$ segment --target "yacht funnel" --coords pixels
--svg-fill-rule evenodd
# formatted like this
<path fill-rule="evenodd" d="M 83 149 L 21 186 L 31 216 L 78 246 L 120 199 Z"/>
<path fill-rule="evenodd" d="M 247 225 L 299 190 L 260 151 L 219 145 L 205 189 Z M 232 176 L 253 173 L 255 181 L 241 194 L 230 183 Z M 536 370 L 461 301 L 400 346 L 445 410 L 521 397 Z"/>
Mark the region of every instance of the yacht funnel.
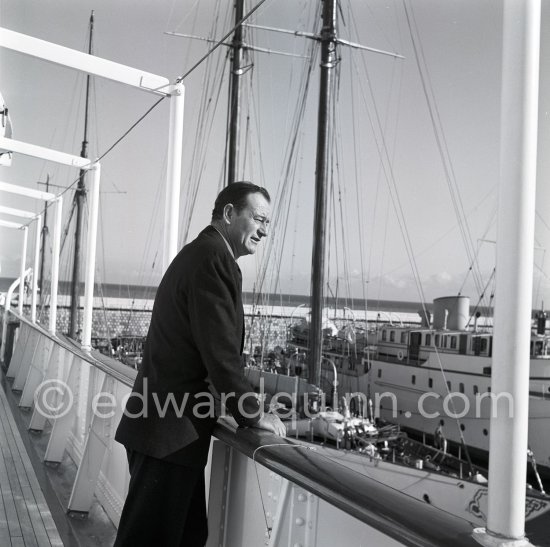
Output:
<path fill-rule="evenodd" d="M 469 317 L 470 298 L 466 296 L 451 296 L 438 298 L 434 300 L 433 324 L 434 329 L 465 330 Z"/>

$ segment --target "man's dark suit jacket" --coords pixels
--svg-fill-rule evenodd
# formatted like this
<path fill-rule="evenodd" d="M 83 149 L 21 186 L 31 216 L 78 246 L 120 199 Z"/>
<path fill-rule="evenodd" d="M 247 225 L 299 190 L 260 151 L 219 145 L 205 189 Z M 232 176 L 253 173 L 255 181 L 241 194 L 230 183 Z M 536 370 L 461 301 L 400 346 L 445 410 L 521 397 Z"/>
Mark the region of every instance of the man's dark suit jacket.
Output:
<path fill-rule="evenodd" d="M 238 396 L 254 391 L 243 376 L 241 357 L 244 338 L 244 317 L 241 292 L 242 288 L 241 273 L 223 238 L 214 227 L 208 225 L 194 241 L 184 247 L 169 266 L 158 288 L 155 300 L 142 363 L 115 438 L 127 448 L 157 458 L 186 465 L 201 466 L 205 464 L 211 435 L 216 419 L 210 411 L 209 384 L 220 394 L 227 394 L 227 408 L 241 426 L 251 426 L 259 420 L 259 404 L 253 394 L 245 398 L 241 407 L 237 404 Z M 187 398 L 182 416 L 175 410 Z M 194 399 L 200 406 L 195 409 L 199 417 L 193 414 Z M 166 403 L 170 403 L 164 417 L 162 410 Z M 228 397 L 233 392 L 236 397 Z"/>

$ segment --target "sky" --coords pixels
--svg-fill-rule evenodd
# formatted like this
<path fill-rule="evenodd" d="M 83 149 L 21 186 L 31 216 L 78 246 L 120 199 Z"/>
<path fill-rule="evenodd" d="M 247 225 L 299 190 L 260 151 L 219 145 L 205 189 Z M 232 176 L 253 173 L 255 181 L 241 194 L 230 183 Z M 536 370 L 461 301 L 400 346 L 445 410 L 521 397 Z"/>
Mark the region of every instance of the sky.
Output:
<path fill-rule="evenodd" d="M 480 291 L 492 292 L 498 198 L 502 29 L 501 0 L 371 0 L 342 0 L 338 32 L 343 39 L 404 55 L 399 59 L 339 46 L 332 140 L 334 146 L 328 214 L 327 295 L 418 301 L 461 292 L 477 302 Z M 273 197 L 273 231 L 261 253 L 240 259 L 245 289 L 308 294 L 310 284 L 319 57 L 309 60 L 316 41 L 254 28 L 247 30 L 247 43 L 297 56 L 249 52 L 243 83 L 242 137 L 239 176 L 267 187 Z M 90 10 L 95 11 L 94 54 L 175 80 L 190 69 L 212 46 L 208 42 L 167 35 L 167 31 L 220 38 L 232 28 L 232 0 L 0 0 L 0 26 L 82 51 L 86 49 Z M 96 275 L 100 282 L 156 285 L 160 278 L 169 101 L 162 101 L 102 162 L 102 190 Z M 180 246 L 194 238 L 208 222 L 215 197 L 223 183 L 226 136 L 228 68 L 226 47 L 221 47 L 183 81 L 186 86 L 182 177 Z M 8 106 L 16 139 L 78 155 L 82 138 L 85 77 L 77 72 L 3 49 L 0 53 L 0 90 Z M 534 305 L 550 298 L 546 252 L 550 238 L 548 163 L 550 93 L 544 92 L 549 86 L 550 10 L 544 4 L 543 21 L 537 211 L 535 251 Z M 89 138 L 92 157 L 100 156 L 157 100 L 156 96 L 100 79 L 93 79 Z M 317 1 L 267 0 L 251 19 L 252 24 L 309 32 L 320 31 Z M 48 176 L 58 193 L 75 181 L 76 171 L 18 155 L 9 167 L 0 167 L 0 180 L 39 189 Z M 21 234 L 2 228 L 0 235 L 0 276 L 18 275 Z M 1 192 L 0 203 L 37 212 L 43 204 Z M 72 243 L 68 236 L 62 256 L 61 277 L 69 278 Z M 306 70 L 311 62 L 312 72 L 306 100 L 298 117 Z M 468 272 L 475 256 L 479 277 L 475 284 Z M 72 198 L 67 191 L 67 210 Z"/>

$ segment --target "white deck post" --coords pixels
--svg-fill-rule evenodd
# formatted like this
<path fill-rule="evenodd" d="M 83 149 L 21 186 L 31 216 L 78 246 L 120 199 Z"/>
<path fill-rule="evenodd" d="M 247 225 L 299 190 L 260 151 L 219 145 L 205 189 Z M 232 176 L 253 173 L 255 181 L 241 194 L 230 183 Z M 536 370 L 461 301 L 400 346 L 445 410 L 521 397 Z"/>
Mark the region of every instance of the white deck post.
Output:
<path fill-rule="evenodd" d="M 63 199 L 60 195 L 55 201 L 55 213 L 53 237 L 52 252 L 51 277 L 51 283 L 49 321 L 49 330 L 52 334 L 56 334 L 57 301 L 58 293 L 59 269 L 59 265 L 61 245 L 61 231 L 62 219 Z"/>
<path fill-rule="evenodd" d="M 36 310 L 38 287 L 38 275 L 40 255 L 40 242 L 42 226 L 42 215 L 39 214 L 36 218 L 36 224 L 34 257 L 32 290 L 31 311 L 31 321 L 36 324 Z"/>
<path fill-rule="evenodd" d="M 95 162 L 91 169 L 92 173 L 90 208 L 88 225 L 85 285 L 83 328 L 82 339 L 82 349 L 89 351 L 92 349 L 91 342 L 92 330 L 93 300 L 95 273 L 96 257 L 97 235 L 99 202 L 100 176 L 101 168 L 99 162 Z"/>
<path fill-rule="evenodd" d="M 10 286 L 7 292 L 5 302 L 3 315 L 2 336 L 0 348 L 0 361 L 4 362 L 8 322 L 10 306 L 13 293 L 19 284 L 20 282 L 20 278 L 16 278 Z"/>
<path fill-rule="evenodd" d="M 163 257 L 163 273 L 178 252 L 179 205 L 180 195 L 181 163 L 183 128 L 184 102 L 184 85 L 177 82 L 172 88 L 170 96 L 170 109 L 168 157 L 165 210 L 165 223 Z"/>
<path fill-rule="evenodd" d="M 28 237 L 28 229 L 27 225 L 22 227 L 23 236 L 22 249 L 22 253 L 20 265 L 20 275 L 19 294 L 18 313 L 23 316 L 24 290 L 25 286 L 24 279 L 25 281 L 26 260 Z"/>
<path fill-rule="evenodd" d="M 513 406 L 503 397 L 499 400 L 490 422 L 490 451 L 487 531 L 484 544 L 494 544 L 497 536 L 501 545 L 512 544 L 530 544 L 524 539 L 525 527 L 526 472 L 527 459 L 531 318 L 533 269 L 538 112 L 539 62 L 541 7 L 540 0 L 505 0 L 504 7 L 502 98 L 501 107 L 501 158 L 496 268 L 497 276 L 494 324 L 494 346 L 491 382 L 493 395 L 510 394 Z"/>
<path fill-rule="evenodd" d="M 24 275 L 26 267 L 26 257 L 28 245 L 28 228 L 24 225 L 18 225 L 23 231 L 23 253 L 19 278 L 20 284 L 20 302 L 18 308 L 19 313 L 22 315 L 23 311 L 22 307 L 23 300 L 21 297 L 21 289 L 24 285 L 22 276 Z M 39 225 L 41 221 L 41 216 L 29 211 L 5 206 L 0 205 L 0 213 L 36 220 Z M 35 250 L 34 272 L 37 272 L 38 264 L 37 251 Z M 35 309 L 31 303 L 31 318 L 35 317 Z M 36 239 L 39 243 L 40 228 L 38 226 Z M 6 183 L 0 183 L 0 190 L 7 190 L 2 186 Z M 36 275 L 34 275 L 32 279 L 36 281 Z M 35 299 L 35 294 L 33 290 L 33 299 Z M 33 283 L 33 289 L 37 285 Z"/>
<path fill-rule="evenodd" d="M 2 206 L 0 206 L 0 212 L 22 217 L 36 219 L 36 233 L 35 246 L 33 284 L 31 310 L 31 318 L 32 322 L 36 322 L 36 307 L 38 283 L 38 274 L 40 243 L 40 239 L 42 224 L 42 215 L 37 215 L 28 211 Z M 44 201 L 50 201 L 55 200 L 56 196 L 52 193 L 40 191 L 13 184 L 0 181 L 0 191 L 9 192 Z M 57 282 L 55 288 L 55 300 L 57 303 Z M 51 333 L 55 333 L 55 323 L 50 329 Z M 8 144 L 12 144 L 15 141 L 7 140 Z M 61 226 L 61 218 L 59 218 L 59 229 Z M 53 260 L 52 258 L 52 273 L 53 271 Z M 6 221 L 1 222 L 6 226 Z M 63 202 L 59 200 L 59 205 Z M 55 241 L 54 243 L 54 253 L 55 251 Z M 52 323 L 50 318 L 50 327 Z M 61 197 L 57 199 L 61 200 Z"/>

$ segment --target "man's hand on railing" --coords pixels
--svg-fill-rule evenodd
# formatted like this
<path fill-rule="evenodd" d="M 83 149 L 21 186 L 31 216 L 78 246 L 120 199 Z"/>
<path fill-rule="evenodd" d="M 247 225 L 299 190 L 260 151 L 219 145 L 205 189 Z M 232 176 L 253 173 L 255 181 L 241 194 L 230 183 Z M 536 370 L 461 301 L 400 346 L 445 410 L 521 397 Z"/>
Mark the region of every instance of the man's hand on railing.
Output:
<path fill-rule="evenodd" d="M 260 419 L 253 427 L 262 429 L 270 431 L 275 434 L 282 437 L 286 437 L 286 427 L 277 415 L 270 413 L 265 413 Z"/>

